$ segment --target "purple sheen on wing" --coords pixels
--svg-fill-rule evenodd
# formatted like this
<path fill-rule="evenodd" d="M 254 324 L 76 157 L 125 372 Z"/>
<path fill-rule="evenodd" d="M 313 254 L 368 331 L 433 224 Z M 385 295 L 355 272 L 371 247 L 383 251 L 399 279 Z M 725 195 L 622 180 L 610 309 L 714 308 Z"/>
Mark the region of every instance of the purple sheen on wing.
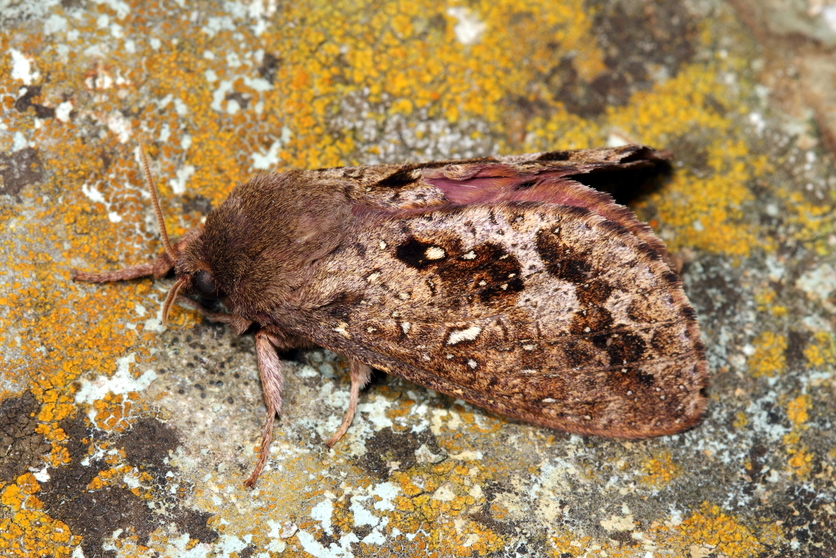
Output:
<path fill-rule="evenodd" d="M 630 209 L 614 203 L 611 195 L 593 189 L 565 176 L 578 174 L 576 169 L 564 169 L 522 175 L 503 165 L 489 165 L 464 178 L 446 176 L 433 169 L 424 170 L 424 180 L 443 192 L 449 201 L 457 205 L 490 204 L 502 202 L 536 202 L 584 208 L 626 228 L 659 253 L 663 258 L 670 260 L 664 245 L 653 233 L 648 225 L 638 220 Z"/>

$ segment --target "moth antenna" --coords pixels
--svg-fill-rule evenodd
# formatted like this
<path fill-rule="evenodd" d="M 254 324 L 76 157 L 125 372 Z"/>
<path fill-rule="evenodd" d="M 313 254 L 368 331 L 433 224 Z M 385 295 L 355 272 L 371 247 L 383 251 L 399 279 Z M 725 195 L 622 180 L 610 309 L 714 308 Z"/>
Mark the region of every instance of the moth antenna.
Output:
<path fill-rule="evenodd" d="M 168 293 L 163 305 L 162 312 L 162 323 L 163 327 L 167 327 L 167 319 L 171 307 L 177 298 L 178 292 L 185 283 L 186 279 L 181 277 L 177 280 Z"/>
<path fill-rule="evenodd" d="M 159 200 L 157 189 L 151 175 L 144 144 L 140 140 L 139 144 L 140 148 L 140 156 L 146 185 L 151 195 L 153 204 L 160 233 L 165 252 L 171 257 L 173 261 L 177 261 L 177 253 L 170 243 L 167 233 Z"/>

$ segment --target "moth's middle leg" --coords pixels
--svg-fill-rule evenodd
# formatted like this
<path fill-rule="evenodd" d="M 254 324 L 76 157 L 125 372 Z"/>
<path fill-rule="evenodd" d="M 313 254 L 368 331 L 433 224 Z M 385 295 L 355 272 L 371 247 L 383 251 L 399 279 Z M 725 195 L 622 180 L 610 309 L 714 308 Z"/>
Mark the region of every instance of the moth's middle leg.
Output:
<path fill-rule="evenodd" d="M 350 362 L 350 372 L 351 384 L 349 405 L 342 423 L 336 433 L 325 443 L 329 448 L 339 441 L 346 432 L 351 424 L 356 411 L 360 390 L 368 384 L 371 376 L 371 367 L 352 359 Z"/>

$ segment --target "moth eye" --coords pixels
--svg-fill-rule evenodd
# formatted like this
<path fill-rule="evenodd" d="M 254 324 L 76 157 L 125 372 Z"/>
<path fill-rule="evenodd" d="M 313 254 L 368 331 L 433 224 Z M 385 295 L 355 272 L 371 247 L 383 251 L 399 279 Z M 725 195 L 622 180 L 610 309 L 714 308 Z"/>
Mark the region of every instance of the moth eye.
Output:
<path fill-rule="evenodd" d="M 210 272 L 202 270 L 193 275 L 193 283 L 197 290 L 204 296 L 213 298 L 218 296 L 218 290 L 215 281 Z"/>

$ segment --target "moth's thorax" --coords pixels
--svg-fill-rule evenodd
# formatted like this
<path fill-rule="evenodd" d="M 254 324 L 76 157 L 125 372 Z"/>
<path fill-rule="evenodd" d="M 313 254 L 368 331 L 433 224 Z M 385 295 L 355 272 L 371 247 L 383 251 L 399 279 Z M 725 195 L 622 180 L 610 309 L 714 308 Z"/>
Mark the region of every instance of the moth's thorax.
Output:
<path fill-rule="evenodd" d="M 177 272 L 194 274 L 204 270 L 210 273 L 217 287 L 235 307 L 235 312 L 246 313 L 249 318 L 274 310 L 277 305 L 294 304 L 294 298 L 309 280 L 315 263 L 337 248 L 345 237 L 344 232 L 353 220 L 351 205 L 337 185 L 312 184 L 299 179 L 300 173 L 286 173 L 279 175 L 264 175 L 235 188 L 227 200 L 208 215 L 202 232 L 185 249 L 177 265 Z"/>

